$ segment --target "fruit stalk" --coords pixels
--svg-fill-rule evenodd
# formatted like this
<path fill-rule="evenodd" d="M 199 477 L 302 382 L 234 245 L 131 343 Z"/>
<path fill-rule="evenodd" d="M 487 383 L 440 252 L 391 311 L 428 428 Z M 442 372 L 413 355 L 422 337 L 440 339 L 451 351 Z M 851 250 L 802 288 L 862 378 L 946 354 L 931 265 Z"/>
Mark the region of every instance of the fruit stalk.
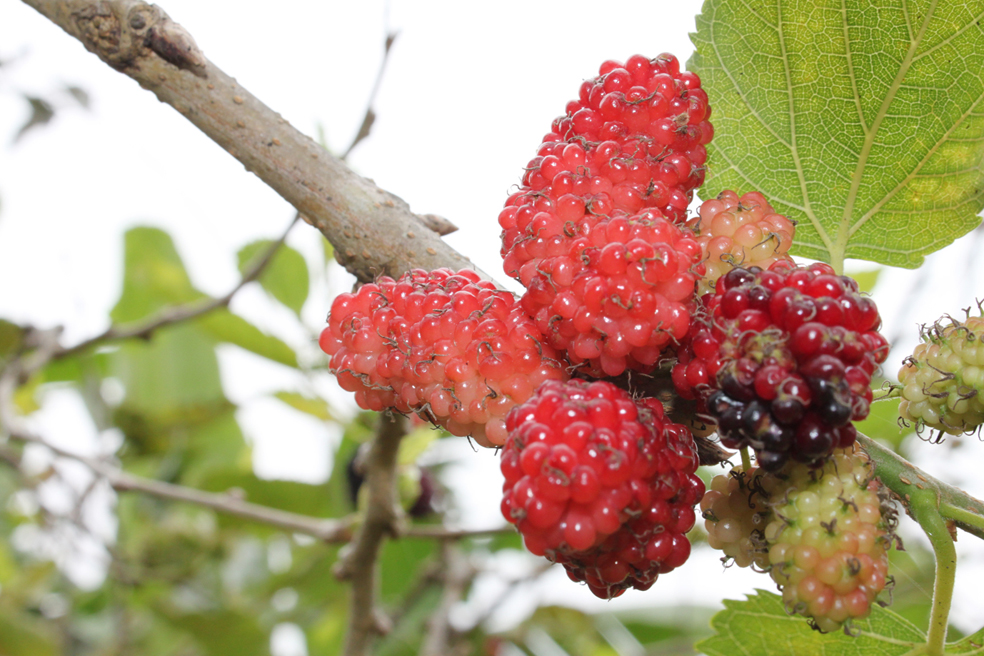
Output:
<path fill-rule="evenodd" d="M 935 513 L 943 514 L 954 522 L 955 526 L 979 538 L 984 540 L 984 502 L 975 498 L 964 491 L 932 477 L 910 463 L 890 449 L 858 432 L 858 441 L 876 465 L 876 473 L 882 483 L 892 490 L 910 515 L 914 515 L 913 508 L 913 499 L 920 497 L 926 492 L 932 493 Z M 957 514 L 943 512 L 948 507 L 961 511 L 977 518 L 972 522 L 967 522 L 968 516 L 962 513 Z"/>
<path fill-rule="evenodd" d="M 946 519 L 940 514 L 937 500 L 932 491 L 927 489 L 911 497 L 911 507 L 914 516 L 930 540 L 936 559 L 935 579 L 931 613 L 925 653 L 931 656 L 943 656 L 948 625 L 948 620 L 954 589 L 956 566 L 956 553 L 953 537 L 948 527 Z"/>

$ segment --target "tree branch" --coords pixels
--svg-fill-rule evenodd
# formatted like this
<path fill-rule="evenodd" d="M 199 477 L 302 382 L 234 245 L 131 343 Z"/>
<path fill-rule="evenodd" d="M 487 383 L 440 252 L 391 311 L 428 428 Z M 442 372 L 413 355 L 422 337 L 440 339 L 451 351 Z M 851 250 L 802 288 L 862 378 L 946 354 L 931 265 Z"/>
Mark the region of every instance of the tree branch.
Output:
<path fill-rule="evenodd" d="M 962 490 L 936 479 L 910 463 L 890 449 L 864 435 L 859 433 L 858 438 L 859 443 L 875 464 L 875 471 L 880 481 L 898 496 L 908 514 L 912 515 L 912 498 L 932 494 L 935 511 L 945 515 L 945 508 L 951 508 L 984 518 L 984 503 Z M 984 540 L 984 529 L 979 522 L 969 522 L 963 513 L 953 513 L 949 519 L 959 528 Z"/>
<path fill-rule="evenodd" d="M 353 540 L 335 567 L 336 577 L 351 580 L 351 600 L 344 656 L 359 656 L 368 655 L 375 634 L 386 633 L 391 625 L 376 606 L 377 570 L 377 557 L 385 536 L 399 534 L 399 524 L 403 519 L 397 496 L 397 457 L 400 442 L 406 433 L 406 417 L 392 412 L 380 414 L 378 428 L 367 458 L 365 484 L 369 495 L 364 521 Z"/>
<path fill-rule="evenodd" d="M 206 58 L 190 35 L 158 7 L 139 0 L 23 0 L 75 38 L 114 69 L 127 75 L 178 111 L 298 210 L 307 222 L 319 229 L 334 246 L 337 260 L 359 279 L 367 282 L 382 274 L 397 276 L 413 268 L 475 268 L 468 259 L 449 246 L 410 210 L 406 202 L 357 174 L 269 108 Z"/>

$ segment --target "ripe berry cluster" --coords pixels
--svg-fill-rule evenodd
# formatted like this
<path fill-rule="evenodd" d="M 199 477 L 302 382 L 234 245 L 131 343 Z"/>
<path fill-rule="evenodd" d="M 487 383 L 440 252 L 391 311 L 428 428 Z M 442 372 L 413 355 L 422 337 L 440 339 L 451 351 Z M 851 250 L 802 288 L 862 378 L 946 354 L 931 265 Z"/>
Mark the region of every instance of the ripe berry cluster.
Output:
<path fill-rule="evenodd" d="M 692 437 L 687 429 L 666 419 L 660 402 L 648 398 L 635 403 L 625 391 L 608 382 L 572 380 L 565 383 L 553 380 L 542 385 L 530 400 L 514 409 L 507 418 L 509 437 L 502 451 L 501 468 L 505 479 L 501 509 L 506 519 L 517 526 L 529 551 L 564 565 L 572 579 L 586 582 L 593 593 L 602 598 L 616 597 L 628 588 L 646 589 L 662 574 L 682 565 L 689 555 L 691 546 L 685 535 L 695 524 L 694 506 L 705 491 L 702 481 L 695 476 L 698 461 Z"/>
<path fill-rule="evenodd" d="M 616 376 L 627 370 L 652 371 L 664 346 L 685 336 L 689 322 L 689 306 L 701 270 L 701 251 L 689 230 L 681 229 L 694 190 L 704 181 L 705 146 L 713 135 L 707 98 L 696 75 L 680 71 L 676 57 L 663 54 L 654 60 L 635 55 L 623 63 L 608 61 L 601 66 L 599 76 L 582 84 L 579 99 L 568 104 L 566 114 L 556 120 L 524 174 L 520 189 L 509 198 L 499 217 L 505 271 L 528 288 L 522 304 L 553 347 L 567 352 L 569 359 L 591 377 Z"/>
<path fill-rule="evenodd" d="M 336 298 L 319 343 L 331 357 L 329 365 L 344 389 L 355 392 L 360 407 L 376 411 L 392 408 L 403 413 L 417 412 L 456 435 L 470 435 L 483 446 L 502 445 L 506 440 L 505 416 L 512 407 L 528 399 L 542 382 L 568 378 L 566 371 L 554 350 L 544 343 L 541 335 L 511 293 L 499 290 L 469 269 L 455 273 L 445 268 L 433 271 L 413 270 L 396 281 L 387 277 Z"/>
<path fill-rule="evenodd" d="M 731 448 L 747 446 L 754 448 L 759 466 L 774 472 L 790 458 L 807 462 L 823 460 L 836 448 L 850 447 L 857 435 L 852 422 L 866 418 L 872 398 L 870 383 L 874 370 L 887 356 L 887 342 L 877 331 L 881 321 L 873 302 L 858 292 L 857 282 L 847 276 L 837 276 L 827 264 L 796 266 L 781 260 L 767 270 L 735 268 L 718 281 L 715 294 L 706 296 L 704 324 L 694 326 L 673 370 L 673 380 L 681 396 L 699 399 L 717 424 L 724 446 Z"/>

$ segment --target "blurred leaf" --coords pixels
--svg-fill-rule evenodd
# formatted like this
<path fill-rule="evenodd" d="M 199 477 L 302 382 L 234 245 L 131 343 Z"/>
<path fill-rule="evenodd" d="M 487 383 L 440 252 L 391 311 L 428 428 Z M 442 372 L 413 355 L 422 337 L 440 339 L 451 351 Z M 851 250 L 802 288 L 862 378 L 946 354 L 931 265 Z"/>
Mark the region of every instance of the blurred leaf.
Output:
<path fill-rule="evenodd" d="M 383 602 L 394 602 L 408 592 L 422 572 L 425 562 L 438 554 L 437 542 L 433 540 L 404 540 L 394 541 L 390 540 L 385 542 L 380 555 L 380 562 L 381 568 L 380 579 L 381 587 L 380 592 Z"/>
<path fill-rule="evenodd" d="M 890 444 L 896 450 L 905 437 L 911 434 L 912 430 L 903 428 L 899 422 L 899 414 L 898 410 L 900 398 L 893 398 L 871 404 L 869 416 L 864 420 L 855 423 L 857 430 L 868 436 Z"/>
<path fill-rule="evenodd" d="M 323 611 L 319 618 L 308 627 L 307 636 L 309 649 L 311 654 L 341 654 L 346 630 L 346 613 L 337 611 L 332 608 Z"/>
<path fill-rule="evenodd" d="M 53 656 L 62 653 L 54 627 L 24 613 L 6 611 L 0 614 L 0 653 L 4 656 Z"/>
<path fill-rule="evenodd" d="M 81 106 L 86 109 L 90 109 L 90 98 L 88 92 L 80 87 L 72 85 L 67 85 L 64 90 Z"/>
<path fill-rule="evenodd" d="M 861 292 L 866 293 L 871 293 L 884 269 L 881 267 L 876 268 L 847 273 L 857 281 Z"/>
<path fill-rule="evenodd" d="M 285 391 L 278 391 L 273 396 L 293 408 L 299 411 L 310 415 L 322 421 L 330 421 L 333 417 L 328 402 L 323 399 L 311 397 L 295 392 Z"/>
<path fill-rule="evenodd" d="M 27 383 L 17 388 L 14 395 L 14 402 L 20 414 L 27 415 L 39 410 L 40 406 L 37 400 L 37 392 L 44 377 L 37 375 L 33 375 Z"/>
<path fill-rule="evenodd" d="M 526 634 L 525 643 L 531 650 L 540 643 L 542 634 L 549 635 L 567 654 L 602 654 L 606 656 L 613 654 L 613 650 L 597 629 L 595 618 L 579 610 L 557 606 L 539 607 L 528 622 L 524 625 Z"/>
<path fill-rule="evenodd" d="M 711 198 L 725 189 L 761 191 L 778 211 L 797 221 L 795 254 L 838 264 L 847 256 L 911 269 L 920 265 L 925 257 L 976 227 L 984 201 L 984 74 L 984 31 L 978 27 L 984 3 L 925 0 L 880 2 L 825 0 L 797 3 L 705 0 L 693 38 L 697 50 L 688 67 L 699 75 L 713 107 L 714 140 L 709 146 L 709 176 L 702 195 Z"/>
<path fill-rule="evenodd" d="M 119 378 L 126 390 L 124 404 L 130 410 L 155 415 L 171 415 L 185 408 L 208 407 L 225 400 L 219 375 L 218 362 L 212 341 L 196 325 L 175 325 L 158 333 L 149 342 L 127 341 L 112 356 L 112 374 Z"/>
<path fill-rule="evenodd" d="M 517 531 L 508 531 L 495 534 L 489 542 L 488 547 L 490 551 L 497 551 L 503 549 L 513 549 L 522 551 L 524 549 L 522 537 Z"/>
<path fill-rule="evenodd" d="M 309 292 L 309 275 L 306 261 L 300 253 L 286 244 L 281 244 L 273 257 L 259 277 L 259 282 L 268 293 L 293 311 L 299 316 Z M 267 252 L 274 242 L 270 240 L 259 240 L 245 246 L 238 252 L 238 264 L 240 272 L 244 274 L 261 257 Z"/>
<path fill-rule="evenodd" d="M 127 231 L 125 239 L 125 260 L 123 293 L 110 315 L 115 323 L 124 324 L 155 316 L 165 307 L 181 305 L 208 298 L 194 287 L 168 233 L 154 228 L 138 227 Z M 297 366 L 296 353 L 280 339 L 266 334 L 241 317 L 232 313 L 226 308 L 218 308 L 198 318 L 192 322 L 216 340 L 230 343 L 279 363 L 293 367 Z"/>
<path fill-rule="evenodd" d="M 330 517 L 331 513 L 330 493 L 326 484 L 314 485 L 291 481 L 258 479 L 253 473 L 229 469 L 216 469 L 200 483 L 201 488 L 207 491 L 222 492 L 232 489 L 242 490 L 245 494 L 245 499 L 252 503 L 313 517 Z M 256 524 L 246 523 L 252 527 Z"/>
<path fill-rule="evenodd" d="M 661 622 L 653 622 L 653 623 L 633 621 L 622 622 L 635 639 L 644 644 L 654 644 L 688 635 L 684 627 Z"/>
<path fill-rule="evenodd" d="M 421 638 L 425 634 L 427 621 L 433 616 L 441 601 L 441 591 L 435 587 L 430 587 L 407 607 L 402 605 L 401 621 L 393 630 L 380 640 L 374 651 L 374 656 L 417 656 L 421 649 Z"/>
<path fill-rule="evenodd" d="M 89 352 L 76 355 L 72 357 L 59 359 L 48 363 L 42 371 L 44 383 L 59 382 L 81 382 L 83 378 L 83 370 L 87 372 L 94 372 L 103 377 L 110 375 L 111 363 L 111 357 L 115 350 Z M 117 347 L 109 347 L 117 350 Z"/>
<path fill-rule="evenodd" d="M 151 317 L 166 306 L 188 303 L 205 297 L 201 292 L 195 290 L 169 235 L 160 229 L 145 227 L 137 227 L 126 231 L 124 247 L 124 277 L 122 294 L 110 315 L 115 324 L 124 324 Z"/>
<path fill-rule="evenodd" d="M 169 611 L 164 613 L 171 623 L 193 635 L 210 656 L 269 656 L 269 637 L 266 631 L 260 628 L 256 617 L 226 609 L 194 614 L 180 614 L 175 611 Z"/>
<path fill-rule="evenodd" d="M 335 252 L 334 247 L 329 240 L 322 235 L 321 237 L 322 249 L 323 247 L 324 262 L 325 266 L 334 261 L 335 257 Z"/>
<path fill-rule="evenodd" d="M 917 542 L 906 542 L 905 550 L 893 549 L 889 552 L 889 569 L 895 581 L 891 594 L 891 611 L 908 620 L 924 631 L 928 629 L 935 575 L 935 558 L 931 550 Z M 955 640 L 959 634 L 952 626 L 948 633 L 951 640 Z"/>
<path fill-rule="evenodd" d="M 19 566 L 9 544 L 4 541 L 0 540 L 0 584 L 7 586 L 19 570 Z"/>
<path fill-rule="evenodd" d="M 854 622 L 853 629 L 861 635 L 850 637 L 841 632 L 822 634 L 811 629 L 804 617 L 788 615 L 785 610 L 780 596 L 758 589 L 757 594 L 749 595 L 746 601 L 724 600 L 725 609 L 714 616 L 712 623 L 717 635 L 698 642 L 695 647 L 709 656 L 787 656 L 791 654 L 823 654 L 827 656 L 867 656 L 874 654 L 889 656 L 905 654 L 926 641 L 925 635 L 915 626 L 886 609 L 874 605 L 869 619 Z"/>
<path fill-rule="evenodd" d="M 346 439 L 360 444 L 369 441 L 374 436 L 375 427 L 379 421 L 377 413 L 370 411 L 359 411 L 357 415 L 345 426 L 344 437 Z"/>
<path fill-rule="evenodd" d="M 182 472 L 182 483 L 200 487 L 204 478 L 211 475 L 216 471 L 227 470 L 237 467 L 243 472 L 252 471 L 252 462 L 251 453 L 234 412 L 235 406 L 229 404 L 224 412 L 217 412 L 207 420 L 190 426 L 187 432 L 187 440 L 186 453 L 187 463 Z"/>
<path fill-rule="evenodd" d="M 46 100 L 39 97 L 24 95 L 24 99 L 29 103 L 31 113 L 27 121 L 23 124 L 15 135 L 14 142 L 19 141 L 23 136 L 27 132 L 33 128 L 45 125 L 51 121 L 55 113 L 55 108 Z"/>
<path fill-rule="evenodd" d="M 287 344 L 277 337 L 266 334 L 245 319 L 232 313 L 225 308 L 219 308 L 197 319 L 196 323 L 217 340 L 230 343 L 275 362 L 296 368 L 298 364 L 296 354 Z"/>
<path fill-rule="evenodd" d="M 399 446 L 397 465 L 407 465 L 415 463 L 418 459 L 434 441 L 442 436 L 442 432 L 428 425 L 426 426 L 420 426 L 414 429 L 403 438 Z"/>
<path fill-rule="evenodd" d="M 0 318 L 0 363 L 16 351 L 22 344 L 24 329 L 16 324 Z"/>

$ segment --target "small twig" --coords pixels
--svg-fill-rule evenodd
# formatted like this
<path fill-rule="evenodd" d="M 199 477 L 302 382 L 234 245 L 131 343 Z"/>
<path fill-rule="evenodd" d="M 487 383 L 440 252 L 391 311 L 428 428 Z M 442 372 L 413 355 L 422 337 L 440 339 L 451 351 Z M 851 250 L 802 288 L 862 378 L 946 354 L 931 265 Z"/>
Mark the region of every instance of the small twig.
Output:
<path fill-rule="evenodd" d="M 444 585 L 439 605 L 428 620 L 426 634 L 419 653 L 423 656 L 444 656 L 449 653 L 449 645 L 453 630 L 450 624 L 450 614 L 453 606 L 461 600 L 469 584 L 474 577 L 475 571 L 467 557 L 458 546 L 449 540 L 444 540 L 441 545 L 441 556 L 444 566 L 442 572 Z"/>
<path fill-rule="evenodd" d="M 477 537 L 483 537 L 515 533 L 515 528 L 510 524 L 482 529 L 449 529 L 439 525 L 422 524 L 408 527 L 400 536 L 404 538 L 438 539 L 443 540 L 459 540 Z"/>
<path fill-rule="evenodd" d="M 306 534 L 326 542 L 347 542 L 351 537 L 351 519 L 319 519 L 249 503 L 234 495 L 206 492 L 187 487 L 154 480 L 130 474 L 103 460 L 71 452 L 51 444 L 28 429 L 20 418 L 11 412 L 12 406 L 10 397 L 0 395 L 0 424 L 10 437 L 19 441 L 42 445 L 57 455 L 82 463 L 117 491 L 137 491 L 160 498 L 191 503 L 227 514 L 277 527 L 290 532 Z"/>
<path fill-rule="evenodd" d="M 346 549 L 335 569 L 336 576 L 351 581 L 350 606 L 344 656 L 368 656 L 374 635 L 388 632 L 391 623 L 376 606 L 377 570 L 377 557 L 385 537 L 398 535 L 403 517 L 397 498 L 397 478 L 396 467 L 399 444 L 406 433 L 406 418 L 396 413 L 387 412 L 380 415 L 380 422 L 367 457 L 365 483 L 369 496 L 365 518 L 352 542 Z"/>
<path fill-rule="evenodd" d="M 447 218 L 434 214 L 424 214 L 418 216 L 424 225 L 438 234 L 444 236 L 451 234 L 457 231 L 458 227 Z"/>
<path fill-rule="evenodd" d="M 387 34 L 384 44 L 384 53 L 368 100 L 364 117 L 358 132 L 352 142 L 339 159 L 345 161 L 354 148 L 363 140 L 369 136 L 376 117 L 374 109 L 375 99 L 381 86 L 384 73 L 389 57 L 392 46 L 399 34 L 395 32 Z"/>
<path fill-rule="evenodd" d="M 389 611 L 389 620 L 394 628 L 398 627 L 405 618 L 410 615 L 414 607 L 432 587 L 441 583 L 445 564 L 437 558 L 429 562 L 423 567 L 423 571 L 418 573 L 413 586 L 403 597 L 398 608 Z"/>
<path fill-rule="evenodd" d="M 199 317 L 217 309 L 228 306 L 234 296 L 246 285 L 256 280 L 270 263 L 280 247 L 285 241 L 290 231 L 301 217 L 299 213 L 294 216 L 287 229 L 277 241 L 269 246 L 262 256 L 253 263 L 235 287 L 221 297 L 213 299 L 206 299 L 180 306 L 165 309 L 157 315 L 135 326 L 130 327 L 112 326 L 102 333 L 70 347 L 57 349 L 52 355 L 52 360 L 69 357 L 101 343 L 132 338 L 148 338 L 156 331 L 162 328 Z"/>
<path fill-rule="evenodd" d="M 500 606 L 507 601 L 520 585 L 534 583 L 555 565 L 553 563 L 544 559 L 540 561 L 534 571 L 526 575 L 506 581 L 506 586 L 488 605 L 484 612 L 478 617 L 472 625 L 473 628 L 480 626 L 490 619 Z"/>
<path fill-rule="evenodd" d="M 940 505 L 939 511 L 944 517 L 968 526 L 972 526 L 984 532 L 984 517 L 973 512 L 958 507 L 951 504 L 944 503 Z"/>

